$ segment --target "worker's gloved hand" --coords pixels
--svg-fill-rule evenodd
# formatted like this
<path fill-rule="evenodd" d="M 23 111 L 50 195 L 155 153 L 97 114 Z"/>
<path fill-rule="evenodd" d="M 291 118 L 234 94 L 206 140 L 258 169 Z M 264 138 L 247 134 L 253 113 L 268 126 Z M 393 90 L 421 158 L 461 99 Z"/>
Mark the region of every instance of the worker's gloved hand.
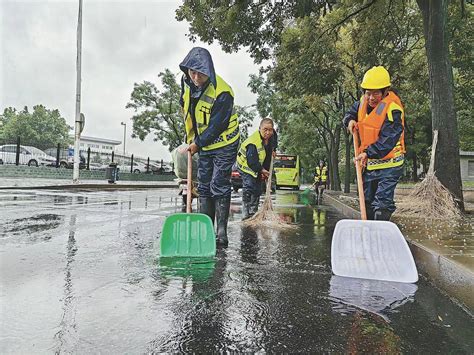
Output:
<path fill-rule="evenodd" d="M 193 143 L 191 143 L 188 148 L 187 150 L 191 152 L 192 156 L 193 155 L 198 152 L 199 148 L 197 144 Z"/>
<path fill-rule="evenodd" d="M 356 121 L 354 120 L 350 120 L 348 125 L 348 129 L 347 127 L 349 133 L 351 133 L 355 130 L 354 129 L 358 130 L 358 125 Z"/>
<path fill-rule="evenodd" d="M 356 162 L 360 162 L 360 163 L 362 167 L 366 167 L 367 165 L 367 163 L 368 157 L 366 152 L 362 152 L 354 159 Z"/>

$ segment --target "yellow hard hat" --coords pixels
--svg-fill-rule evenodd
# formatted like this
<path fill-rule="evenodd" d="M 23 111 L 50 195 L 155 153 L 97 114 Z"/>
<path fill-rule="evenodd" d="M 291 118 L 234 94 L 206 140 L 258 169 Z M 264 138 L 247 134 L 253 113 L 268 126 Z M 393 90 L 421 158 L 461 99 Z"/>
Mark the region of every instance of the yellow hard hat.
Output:
<path fill-rule="evenodd" d="M 362 81 L 361 86 L 364 89 L 382 89 L 391 86 L 389 72 L 382 66 L 374 66 L 365 73 Z"/>

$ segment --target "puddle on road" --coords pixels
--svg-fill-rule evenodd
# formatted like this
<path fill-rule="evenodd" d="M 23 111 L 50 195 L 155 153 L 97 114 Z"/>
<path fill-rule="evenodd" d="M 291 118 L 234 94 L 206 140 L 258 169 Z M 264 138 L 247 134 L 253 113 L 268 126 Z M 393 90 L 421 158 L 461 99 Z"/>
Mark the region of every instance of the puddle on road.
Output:
<path fill-rule="evenodd" d="M 169 280 L 178 279 L 189 280 L 193 282 L 200 282 L 208 280 L 213 274 L 216 262 L 215 258 L 159 258 L 157 262 L 157 267 L 159 268 L 161 276 L 165 279 L 171 279 Z"/>
<path fill-rule="evenodd" d="M 82 199 L 87 205 L 59 198 L 50 193 L 48 201 L 37 209 L 52 208 L 59 217 L 64 228 L 56 228 L 55 243 L 20 244 L 21 238 L 29 232 L 25 229 L 0 247 L 9 271 L 0 273 L 3 289 L 0 300 L 6 305 L 0 332 L 0 341 L 5 352 L 45 352 L 52 351 L 86 353 L 97 352 L 136 353 L 173 352 L 209 353 L 222 352 L 264 352 L 343 353 L 360 351 L 380 353 L 420 352 L 435 353 L 471 353 L 474 348 L 473 320 L 437 290 L 423 280 L 411 285 L 342 278 L 332 275 L 330 265 L 331 239 L 335 224 L 342 216 L 327 206 L 316 206 L 311 197 L 280 190 L 274 197 L 275 210 L 299 226 L 296 230 L 280 232 L 241 228 L 241 196 L 233 194 L 229 227 L 230 243 L 228 249 L 220 249 L 212 260 L 161 260 L 155 249 L 164 218 L 171 213 L 181 211 L 174 190 L 90 193 Z M 19 208 L 7 222 L 26 217 Z"/>
<path fill-rule="evenodd" d="M 472 255 L 474 252 L 474 216 L 469 216 L 459 221 L 422 220 L 413 218 L 407 218 L 401 221 L 397 220 L 403 234 L 415 241 L 421 241 L 428 240 L 439 246 L 450 248 L 454 253 L 463 254 L 468 253 Z"/>
<path fill-rule="evenodd" d="M 22 234 L 31 235 L 36 233 L 49 231 L 59 227 L 63 222 L 63 216 L 55 214 L 46 214 L 36 214 L 30 217 L 24 218 L 19 218 L 15 219 L 10 222 L 3 223 L 0 227 L 0 237 L 10 237 L 13 235 L 20 235 Z"/>

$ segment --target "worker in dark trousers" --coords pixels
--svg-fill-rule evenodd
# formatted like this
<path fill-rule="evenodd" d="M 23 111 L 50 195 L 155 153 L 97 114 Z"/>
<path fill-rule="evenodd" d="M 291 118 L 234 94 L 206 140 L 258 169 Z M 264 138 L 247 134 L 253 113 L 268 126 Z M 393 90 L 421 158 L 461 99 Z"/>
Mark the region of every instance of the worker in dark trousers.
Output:
<path fill-rule="evenodd" d="M 315 168 L 314 185 L 317 201 L 318 203 L 322 201 L 323 191 L 327 188 L 328 178 L 328 170 L 324 160 L 320 160 L 319 165 Z"/>
<path fill-rule="evenodd" d="M 361 144 L 360 149 L 357 153 L 356 160 L 360 161 L 365 168 L 363 175 L 363 182 L 367 219 L 383 220 L 388 221 L 395 210 L 394 195 L 396 186 L 402 176 L 405 150 L 404 133 L 404 109 L 399 97 L 391 88 L 390 76 L 387 70 L 381 66 L 376 66 L 367 71 L 364 76 L 361 86 L 365 94 L 351 108 L 345 115 L 343 122 L 350 132 L 358 130 Z"/>
<path fill-rule="evenodd" d="M 182 92 L 181 103 L 184 115 L 186 135 L 186 141 L 192 154 L 199 153 L 198 176 L 199 211 L 209 216 L 212 221 L 216 220 L 217 228 L 216 236 L 218 245 L 228 246 L 227 226 L 230 209 L 231 191 L 231 171 L 236 159 L 240 136 L 239 123 L 234 107 L 234 94 L 232 89 L 220 76 L 216 75 L 211 55 L 205 48 L 195 47 L 188 54 L 182 62 L 180 68 L 184 74 L 181 81 Z"/>
<path fill-rule="evenodd" d="M 273 154 L 274 157 L 277 144 L 276 133 L 274 129 L 273 119 L 265 118 L 260 122 L 259 129 L 251 135 L 242 143 L 237 156 L 237 165 L 242 177 L 243 187 L 242 206 L 242 220 L 249 218 L 257 212 L 261 193 L 262 180 L 266 180 L 269 176 L 270 162 Z"/>

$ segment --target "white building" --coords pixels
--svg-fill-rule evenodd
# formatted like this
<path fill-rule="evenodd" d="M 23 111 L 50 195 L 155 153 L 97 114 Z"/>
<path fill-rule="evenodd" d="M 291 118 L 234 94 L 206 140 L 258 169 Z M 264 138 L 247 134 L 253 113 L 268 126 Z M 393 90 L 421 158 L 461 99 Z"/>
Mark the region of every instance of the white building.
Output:
<path fill-rule="evenodd" d="M 113 152 L 116 146 L 123 143 L 120 141 L 102 138 L 93 137 L 85 136 L 81 136 L 80 141 L 80 151 L 87 151 L 90 147 L 91 152 L 100 154 L 109 155 Z"/>

